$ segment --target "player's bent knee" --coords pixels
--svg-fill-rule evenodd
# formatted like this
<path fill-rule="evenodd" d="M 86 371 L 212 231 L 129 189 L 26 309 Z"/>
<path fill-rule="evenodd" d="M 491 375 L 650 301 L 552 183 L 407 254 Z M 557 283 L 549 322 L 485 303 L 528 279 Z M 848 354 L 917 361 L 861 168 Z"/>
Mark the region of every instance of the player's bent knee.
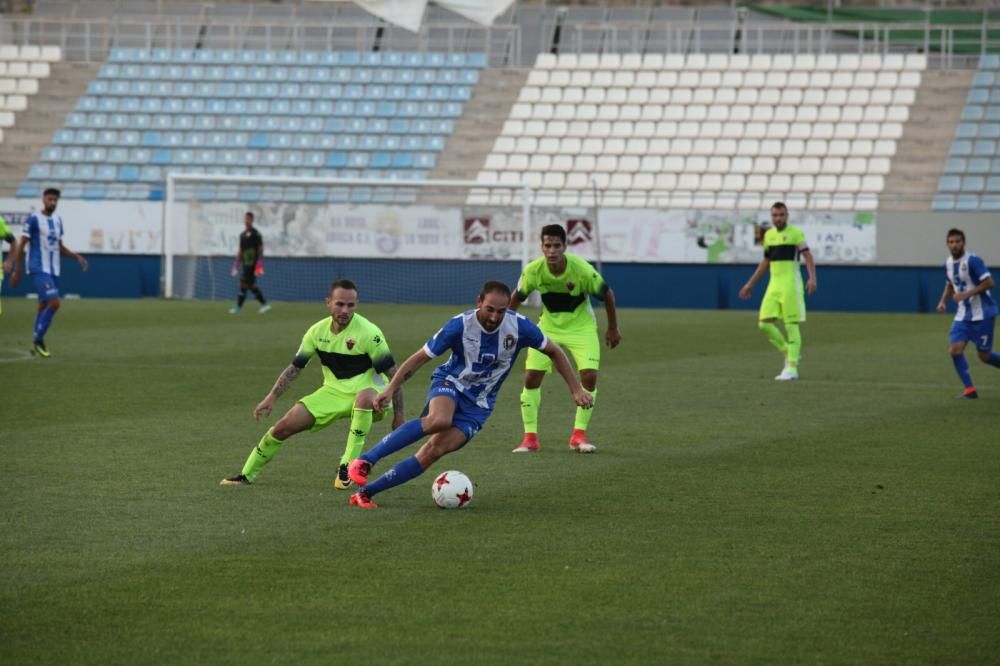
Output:
<path fill-rule="evenodd" d="M 46 306 L 49 310 L 56 311 L 60 308 L 61 303 L 60 299 L 56 298 L 52 298 L 47 301 Z"/>
<path fill-rule="evenodd" d="M 373 409 L 374 392 L 366 391 L 358 395 L 354 403 L 354 407 L 361 409 Z"/>
<path fill-rule="evenodd" d="M 591 391 L 596 389 L 598 374 L 596 370 L 585 370 L 580 372 L 580 377 L 581 383 L 586 390 Z"/>
<path fill-rule="evenodd" d="M 990 363 L 992 355 L 992 351 L 984 351 L 978 350 L 978 356 L 981 362 L 986 363 Z"/>
<path fill-rule="evenodd" d="M 540 371 L 528 370 L 525 375 L 524 387 L 530 389 L 535 389 L 540 387 L 546 373 Z"/>
<path fill-rule="evenodd" d="M 422 422 L 423 428 L 425 433 L 434 433 L 441 432 L 451 427 L 451 417 L 430 414 L 427 416 L 423 417 Z"/>

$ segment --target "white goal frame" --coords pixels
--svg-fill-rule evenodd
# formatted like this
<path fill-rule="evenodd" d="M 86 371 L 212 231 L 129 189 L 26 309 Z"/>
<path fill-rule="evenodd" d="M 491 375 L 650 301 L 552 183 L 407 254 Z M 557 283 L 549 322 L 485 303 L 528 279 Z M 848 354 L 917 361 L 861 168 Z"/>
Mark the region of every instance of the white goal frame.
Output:
<path fill-rule="evenodd" d="M 166 176 L 165 195 L 162 216 L 162 257 L 163 263 L 161 274 L 163 297 L 174 298 L 174 259 L 175 255 L 173 226 L 178 184 L 189 183 L 205 184 L 322 186 L 327 187 L 383 187 L 420 190 L 437 188 L 466 189 L 465 197 L 474 192 L 491 194 L 495 192 L 503 192 L 511 196 L 519 196 L 522 210 L 522 229 L 523 239 L 520 258 L 522 269 L 530 262 L 535 245 L 531 238 L 531 215 L 534 202 L 534 191 L 524 183 L 516 183 L 487 185 L 476 181 L 454 180 L 412 180 L 353 178 L 334 178 L 251 175 L 247 176 L 169 172 Z"/>

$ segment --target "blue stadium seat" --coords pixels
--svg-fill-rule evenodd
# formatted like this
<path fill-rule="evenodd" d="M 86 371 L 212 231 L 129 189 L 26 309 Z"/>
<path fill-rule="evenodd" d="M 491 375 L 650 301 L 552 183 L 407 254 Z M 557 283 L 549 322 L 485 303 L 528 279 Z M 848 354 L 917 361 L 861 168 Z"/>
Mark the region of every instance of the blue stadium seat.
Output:
<path fill-rule="evenodd" d="M 41 159 L 45 161 L 59 161 L 62 157 L 62 147 L 54 145 L 43 149 L 41 155 Z"/>
<path fill-rule="evenodd" d="M 1000 68 L 1000 55 L 983 55 L 980 59 L 979 68 L 984 70 L 987 69 L 996 69 Z"/>
<path fill-rule="evenodd" d="M 129 152 L 128 148 L 117 146 L 108 148 L 107 162 L 114 164 L 124 164 L 128 162 Z"/>
<path fill-rule="evenodd" d="M 989 140 L 981 139 L 975 141 L 973 147 L 973 154 L 977 156 L 992 156 L 997 154 L 997 142 L 994 140 Z"/>
<path fill-rule="evenodd" d="M 84 158 L 87 162 L 96 163 L 106 162 L 108 152 L 106 148 L 97 146 L 86 149 Z"/>
<path fill-rule="evenodd" d="M 988 89 L 971 88 L 968 93 L 966 103 L 969 104 L 985 104 L 989 103 L 991 94 Z"/>
<path fill-rule="evenodd" d="M 83 191 L 83 198 L 87 200 L 103 200 L 106 196 L 106 187 L 102 184 L 91 183 L 86 185 Z"/>
<path fill-rule="evenodd" d="M 974 194 L 959 194 L 956 200 L 955 209 L 959 211 L 973 211 L 979 209 L 979 196 Z"/>
<path fill-rule="evenodd" d="M 968 156 L 972 154 L 972 142 L 965 140 L 957 140 L 952 142 L 949 152 L 949 156 Z"/>
<path fill-rule="evenodd" d="M 961 176 L 945 175 L 939 179 L 938 190 L 940 192 L 954 192 L 959 190 L 961 186 Z"/>
<path fill-rule="evenodd" d="M 477 70 L 462 70 L 459 78 L 461 83 L 471 86 L 479 83 L 480 75 Z"/>
<path fill-rule="evenodd" d="M 414 156 L 414 166 L 419 169 L 433 169 L 436 164 L 437 156 L 432 153 L 419 153 Z"/>
<path fill-rule="evenodd" d="M 347 153 L 343 152 L 331 152 L 327 157 L 326 162 L 326 166 L 330 168 L 343 168 L 347 166 Z"/>
<path fill-rule="evenodd" d="M 961 171 L 949 169 L 951 161 L 957 158 L 947 159 L 945 165 L 945 172 L 952 173 L 966 172 L 976 174 L 983 174 L 990 173 L 991 161 L 986 158 L 970 158 L 966 164 L 966 160 L 959 160 L 963 163 Z"/>
<path fill-rule="evenodd" d="M 983 190 L 985 186 L 985 179 L 983 176 L 973 175 L 968 175 L 964 177 L 963 176 L 961 190 L 964 192 L 979 192 Z"/>
<path fill-rule="evenodd" d="M 19 185 L 16 190 L 15 196 L 18 198 L 36 198 L 40 196 L 41 188 L 35 183 L 26 182 Z"/>
<path fill-rule="evenodd" d="M 105 198 L 116 200 L 127 199 L 128 197 L 128 186 L 123 183 L 111 183 L 106 186 L 105 194 Z"/>
<path fill-rule="evenodd" d="M 979 137 L 986 139 L 995 139 L 1000 138 L 1000 123 L 982 123 L 979 127 Z"/>
<path fill-rule="evenodd" d="M 956 130 L 956 136 L 965 139 L 973 139 L 978 136 L 979 128 L 978 124 L 974 123 L 960 123 Z"/>
<path fill-rule="evenodd" d="M 978 105 L 970 105 L 962 109 L 962 120 L 967 121 L 978 121 L 983 119 L 984 112 L 983 111 L 983 107 Z"/>
<path fill-rule="evenodd" d="M 29 170 L 28 177 L 31 178 L 43 180 L 50 177 L 50 165 L 42 163 L 36 163 L 31 166 Z"/>
<path fill-rule="evenodd" d="M 938 194 L 933 198 L 932 208 L 935 210 L 943 210 L 945 211 L 954 210 L 955 204 L 955 199 L 954 195 L 946 194 Z"/>
<path fill-rule="evenodd" d="M 158 182 L 162 180 L 163 174 L 161 167 L 148 165 L 140 168 L 139 180 L 145 182 Z"/>
<path fill-rule="evenodd" d="M 114 165 L 108 164 L 101 164 L 96 167 L 94 179 L 100 181 L 112 181 L 117 179 L 117 169 Z"/>

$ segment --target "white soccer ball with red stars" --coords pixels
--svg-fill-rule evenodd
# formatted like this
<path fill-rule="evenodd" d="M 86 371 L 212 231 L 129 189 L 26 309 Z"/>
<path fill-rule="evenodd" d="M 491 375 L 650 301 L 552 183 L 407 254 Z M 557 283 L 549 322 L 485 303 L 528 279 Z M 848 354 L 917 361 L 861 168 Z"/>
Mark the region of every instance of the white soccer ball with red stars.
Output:
<path fill-rule="evenodd" d="M 473 496 L 473 485 L 470 479 L 460 471 L 451 470 L 442 473 L 436 477 L 432 485 L 432 497 L 438 506 L 445 509 L 455 509 L 467 507 Z"/>

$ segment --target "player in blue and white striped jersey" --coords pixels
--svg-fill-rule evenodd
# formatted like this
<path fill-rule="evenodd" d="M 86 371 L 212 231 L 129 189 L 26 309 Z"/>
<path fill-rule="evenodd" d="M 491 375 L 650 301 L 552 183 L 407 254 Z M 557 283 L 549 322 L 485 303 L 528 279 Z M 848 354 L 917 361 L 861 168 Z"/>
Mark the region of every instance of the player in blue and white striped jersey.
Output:
<path fill-rule="evenodd" d="M 60 190 L 48 187 L 43 194 L 43 207 L 41 211 L 32 214 L 25 223 L 22 235 L 22 241 L 17 249 L 14 272 L 11 279 L 12 286 L 17 284 L 20 278 L 19 269 L 25 246 L 29 247 L 27 265 L 27 271 L 34 279 L 39 305 L 34 325 L 32 353 L 44 357 L 51 356 L 43 340 L 60 305 L 58 282 L 61 270 L 60 257 L 66 256 L 77 260 L 85 272 L 89 268 L 85 258 L 69 249 L 61 242 L 64 232 L 62 219 L 55 212 L 60 196 Z"/>
<path fill-rule="evenodd" d="M 556 369 L 565 380 L 578 407 L 591 408 L 593 398 L 582 386 L 565 353 L 529 320 L 509 309 L 511 294 L 509 287 L 502 282 L 490 281 L 483 286 L 477 301 L 477 308 L 452 318 L 419 350 L 403 363 L 386 388 L 373 401 L 374 410 L 384 409 L 392 395 L 418 369 L 432 359 L 450 350 L 450 359 L 433 372 L 426 406 L 420 418 L 409 421 L 396 429 L 369 451 L 348 465 L 349 478 L 363 488 L 351 497 L 350 504 L 364 508 L 376 508 L 371 496 L 415 478 L 441 457 L 462 447 L 481 429 L 492 412 L 502 383 L 509 374 L 520 351 L 525 348 L 537 349 L 551 358 Z M 427 436 L 431 436 L 415 455 L 399 463 L 373 482 L 368 483 L 368 475 L 373 465 L 381 459 Z"/>
<path fill-rule="evenodd" d="M 978 394 L 973 384 L 964 352 L 969 341 L 974 342 L 981 362 L 1000 368 L 1000 354 L 992 351 L 995 321 L 998 314 L 998 305 L 989 291 L 995 283 L 984 261 L 976 255 L 965 251 L 965 233 L 958 229 L 951 229 L 946 236 L 950 255 L 945 263 L 946 285 L 936 309 L 945 313 L 950 297 L 957 303 L 957 310 L 952 326 L 949 339 L 949 349 L 956 370 L 965 387 L 962 398 L 971 399 L 978 398 Z"/>

